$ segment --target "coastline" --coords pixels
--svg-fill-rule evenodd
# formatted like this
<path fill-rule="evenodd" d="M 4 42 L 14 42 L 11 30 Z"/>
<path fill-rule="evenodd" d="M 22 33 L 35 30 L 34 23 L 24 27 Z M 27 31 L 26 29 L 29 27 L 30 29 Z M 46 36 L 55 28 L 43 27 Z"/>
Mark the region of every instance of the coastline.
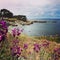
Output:
<path fill-rule="evenodd" d="M 10 18 L 9 19 L 5 19 L 8 24 L 8 25 L 17 26 L 19 26 L 15 24 L 18 23 L 22 25 L 30 25 L 34 23 L 47 23 L 48 21 L 47 20 L 43 20 L 37 21 L 38 20 L 34 21 L 36 20 L 30 21 L 31 20 L 23 21 L 15 19 L 11 18 L 13 19 Z M 57 21 L 53 21 L 50 23 L 57 23 Z"/>

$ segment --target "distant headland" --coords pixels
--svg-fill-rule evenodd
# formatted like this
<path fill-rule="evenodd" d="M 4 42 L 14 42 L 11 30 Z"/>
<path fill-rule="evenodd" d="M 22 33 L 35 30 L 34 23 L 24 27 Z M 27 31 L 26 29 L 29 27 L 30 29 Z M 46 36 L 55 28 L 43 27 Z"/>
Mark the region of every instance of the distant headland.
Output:
<path fill-rule="evenodd" d="M 41 19 L 39 22 L 38 20 L 34 21 L 28 21 L 27 17 L 24 15 L 15 15 L 10 11 L 6 9 L 1 9 L 0 12 L 0 20 L 4 19 L 5 20 L 7 21 L 8 25 L 18 26 L 14 24 L 17 23 L 18 23 L 22 25 L 29 25 L 35 23 L 47 23 L 47 21 L 44 21 L 48 19 Z M 57 21 L 53 22 L 53 23 L 57 23 L 55 22 Z M 50 18 L 50 20 L 51 20 L 51 19 Z"/>

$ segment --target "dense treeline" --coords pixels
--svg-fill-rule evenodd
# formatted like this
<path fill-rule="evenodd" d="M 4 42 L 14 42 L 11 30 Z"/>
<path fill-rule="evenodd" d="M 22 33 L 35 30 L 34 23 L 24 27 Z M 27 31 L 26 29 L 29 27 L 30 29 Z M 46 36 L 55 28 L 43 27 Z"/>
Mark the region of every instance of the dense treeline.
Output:
<path fill-rule="evenodd" d="M 26 21 L 27 19 L 25 15 L 12 15 L 14 14 L 10 11 L 6 9 L 1 9 L 0 12 L 0 18 L 16 18 L 18 20 Z"/>
<path fill-rule="evenodd" d="M 5 17 L 9 18 L 12 18 L 13 17 L 13 13 L 6 9 L 1 9 L 0 12 L 0 18 L 3 17 L 7 18 Z"/>

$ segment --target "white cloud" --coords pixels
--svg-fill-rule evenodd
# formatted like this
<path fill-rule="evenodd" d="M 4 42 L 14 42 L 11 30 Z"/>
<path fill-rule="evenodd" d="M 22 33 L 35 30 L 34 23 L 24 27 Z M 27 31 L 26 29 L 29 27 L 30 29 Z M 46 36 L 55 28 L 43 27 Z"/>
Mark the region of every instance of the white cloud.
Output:
<path fill-rule="evenodd" d="M 35 17 L 40 16 L 40 17 L 46 14 L 46 12 L 49 16 L 49 13 L 52 17 L 55 13 L 57 9 L 58 10 L 59 9 L 58 6 L 60 7 L 60 0 L 0 0 L 0 10 L 2 8 L 6 8 L 10 10 L 15 14 L 21 14 L 22 15 L 23 14 L 29 16 L 34 16 Z"/>
<path fill-rule="evenodd" d="M 11 6 L 12 3 L 12 7 L 15 6 L 25 6 L 23 7 L 32 6 L 30 7 L 34 6 L 36 7 L 37 6 L 43 7 L 44 6 L 49 5 L 54 3 L 55 4 L 60 2 L 59 0 L 55 1 L 57 0 L 0 0 L 0 7 L 1 5 L 6 6 L 4 5 L 9 6 Z"/>

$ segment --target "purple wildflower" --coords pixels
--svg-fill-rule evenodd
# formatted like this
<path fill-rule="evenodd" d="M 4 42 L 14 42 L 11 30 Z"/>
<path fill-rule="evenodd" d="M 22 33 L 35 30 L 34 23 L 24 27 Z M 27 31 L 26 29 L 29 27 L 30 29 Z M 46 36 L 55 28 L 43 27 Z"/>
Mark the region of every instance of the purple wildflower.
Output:
<path fill-rule="evenodd" d="M 12 31 L 13 36 L 16 37 L 14 36 L 19 36 L 21 33 L 23 31 L 18 28 L 14 28 Z"/>
<path fill-rule="evenodd" d="M 12 31 L 13 36 L 15 37 L 16 35 L 16 29 L 15 27 Z"/>
<path fill-rule="evenodd" d="M 3 29 L 8 27 L 7 26 L 7 25 L 5 21 L 1 20 L 0 23 Z"/>
<path fill-rule="evenodd" d="M 28 48 L 28 44 L 24 44 L 24 49 L 27 49 Z"/>
<path fill-rule="evenodd" d="M 59 60 L 59 56 L 54 53 L 51 55 L 51 56 L 53 60 Z"/>
<path fill-rule="evenodd" d="M 15 44 L 20 42 L 19 41 L 18 39 L 15 40 L 13 40 L 13 44 L 14 42 Z"/>
<path fill-rule="evenodd" d="M 6 36 L 4 35 L 0 35 L 0 42 L 5 40 Z"/>
<path fill-rule="evenodd" d="M 12 47 L 11 50 L 13 56 L 17 55 L 16 54 L 16 47 Z"/>
<path fill-rule="evenodd" d="M 59 60 L 60 54 L 60 48 L 59 47 L 55 47 L 57 48 L 54 48 L 53 53 L 53 57 L 51 57 L 55 60 Z"/>
<path fill-rule="evenodd" d="M 17 29 L 17 35 L 18 37 L 21 33 L 21 30 L 19 29 Z"/>
<path fill-rule="evenodd" d="M 54 49 L 54 53 L 59 56 L 60 56 L 60 47 L 59 49 L 58 47 Z"/>
<path fill-rule="evenodd" d="M 2 40 L 2 35 L 0 35 L 0 43 Z"/>
<path fill-rule="evenodd" d="M 39 52 L 40 48 L 40 45 L 38 44 L 34 44 L 34 50 L 37 52 Z"/>
<path fill-rule="evenodd" d="M 0 31 L 2 34 L 6 34 L 8 32 L 8 28 L 6 22 L 2 20 L 0 22 L 0 27 L 1 27 Z"/>
<path fill-rule="evenodd" d="M 49 41 L 44 41 L 42 44 L 43 47 L 48 47 L 50 43 Z"/>
<path fill-rule="evenodd" d="M 22 50 L 23 49 L 18 46 L 15 46 L 11 48 L 11 51 L 13 56 L 17 56 L 17 58 L 20 54 L 21 55 Z"/>
<path fill-rule="evenodd" d="M 22 49 L 20 47 L 17 47 L 17 52 L 20 56 Z"/>
<path fill-rule="evenodd" d="M 13 40 L 13 46 L 17 46 L 19 44 L 19 40 L 17 39 L 15 40 Z"/>
<path fill-rule="evenodd" d="M 4 20 L 0 20 L 0 41 L 5 40 L 6 35 L 8 31 L 8 28 L 6 22 Z"/>
<path fill-rule="evenodd" d="M 6 22 L 3 20 L 1 20 L 0 23 L 1 24 L 4 26 L 5 24 L 6 26 Z"/>

